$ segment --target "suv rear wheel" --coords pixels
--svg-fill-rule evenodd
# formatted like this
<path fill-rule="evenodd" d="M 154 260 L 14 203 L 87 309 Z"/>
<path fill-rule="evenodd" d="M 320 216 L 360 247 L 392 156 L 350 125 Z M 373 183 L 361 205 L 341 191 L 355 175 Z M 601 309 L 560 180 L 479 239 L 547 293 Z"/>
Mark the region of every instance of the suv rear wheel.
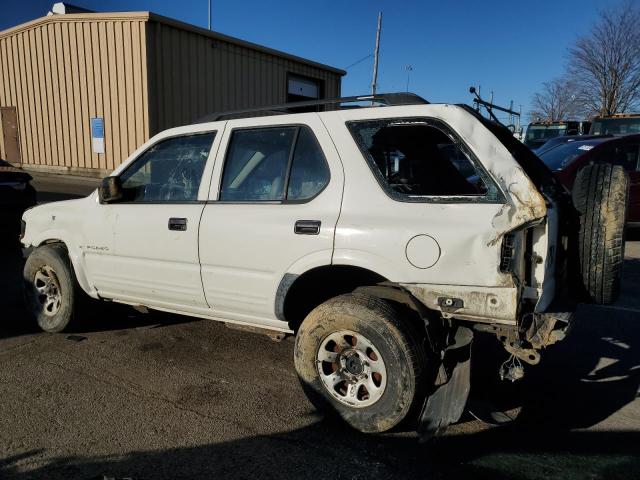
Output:
<path fill-rule="evenodd" d="M 297 334 L 295 348 L 295 366 L 304 391 L 315 406 L 322 411 L 335 412 L 348 424 L 358 430 L 369 433 L 387 431 L 409 417 L 415 410 L 416 403 L 421 397 L 418 393 L 421 383 L 422 364 L 424 356 L 418 334 L 413 332 L 401 319 L 398 312 L 387 302 L 372 296 L 357 294 L 346 294 L 332 299 L 318 306 L 306 317 Z"/>
<path fill-rule="evenodd" d="M 76 294 L 76 280 L 65 247 L 61 245 L 45 245 L 34 250 L 27 258 L 23 272 L 27 307 L 34 317 L 42 330 L 53 333 L 60 332 L 68 327 L 73 317 Z"/>

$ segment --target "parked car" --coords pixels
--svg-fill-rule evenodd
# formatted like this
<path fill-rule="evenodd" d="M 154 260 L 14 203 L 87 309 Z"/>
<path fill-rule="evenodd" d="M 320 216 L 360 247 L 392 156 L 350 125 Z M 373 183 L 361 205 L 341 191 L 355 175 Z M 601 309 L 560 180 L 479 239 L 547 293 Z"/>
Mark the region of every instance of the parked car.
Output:
<path fill-rule="evenodd" d="M 564 338 L 578 301 L 609 303 L 615 299 L 619 285 L 625 206 L 626 177 L 622 168 L 599 164 L 583 171 L 582 196 L 591 201 L 575 203 L 545 165 L 506 128 L 484 118 L 468 106 L 431 104 L 411 94 L 389 94 L 327 101 L 333 105 L 366 101 L 368 106 L 319 112 L 260 116 L 266 111 L 236 112 L 159 133 L 139 148 L 86 198 L 39 206 L 24 213 L 23 244 L 34 249 L 26 261 L 24 272 L 31 312 L 44 331 L 61 332 L 77 319 L 76 301 L 81 295 L 296 335 L 294 363 L 304 391 L 319 409 L 336 412 L 346 423 L 363 432 L 383 432 L 405 421 L 427 437 L 460 418 L 469 395 L 471 351 L 474 335 L 490 335 L 504 355 L 499 377 L 512 381 L 523 377 L 523 364 L 537 365 L 544 348 Z M 469 171 L 477 173 L 478 182 L 468 182 Z M 286 112 L 292 104 L 266 109 Z M 590 221 L 580 223 L 576 210 Z"/>
<path fill-rule="evenodd" d="M 20 229 L 21 218 L 24 211 L 36 203 L 36 191 L 30 183 L 31 176 L 21 168 L 16 167 L 1 159 L 0 160 L 0 240 L 5 241 L 7 240 L 17 242 Z"/>
<path fill-rule="evenodd" d="M 603 163 L 622 166 L 627 172 L 630 178 L 628 215 L 627 224 L 634 227 L 640 226 L 640 134 L 617 137 L 597 137 L 558 145 L 538 155 L 547 164 L 561 183 L 571 190 L 578 172 L 586 165 Z"/>
<path fill-rule="evenodd" d="M 528 125 L 524 140 L 524 144 L 533 149 L 538 148 L 550 139 L 555 137 L 569 135 L 578 135 L 587 133 L 591 126 L 590 122 L 570 121 L 558 121 L 556 122 L 533 122 Z"/>
<path fill-rule="evenodd" d="M 533 150 L 535 154 L 539 156 L 546 151 L 556 147 L 558 145 L 578 141 L 601 138 L 612 138 L 614 135 L 567 135 L 565 136 L 560 136 L 551 138 L 539 147 Z"/>
<path fill-rule="evenodd" d="M 593 118 L 589 134 L 594 135 L 602 135 L 606 134 L 619 136 L 618 135 L 640 134 L 640 113 L 621 113 L 608 116 L 600 116 Z"/>

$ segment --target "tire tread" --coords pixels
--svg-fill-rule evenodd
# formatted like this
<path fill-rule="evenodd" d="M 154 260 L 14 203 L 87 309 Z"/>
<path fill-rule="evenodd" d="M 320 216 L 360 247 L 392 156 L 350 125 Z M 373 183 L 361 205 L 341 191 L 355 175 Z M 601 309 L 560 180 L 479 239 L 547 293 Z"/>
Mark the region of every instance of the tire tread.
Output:
<path fill-rule="evenodd" d="M 629 183 L 628 176 L 622 167 L 609 164 L 592 164 L 585 167 L 578 172 L 572 192 L 573 202 L 580 215 L 579 250 L 580 265 L 584 286 L 593 302 L 600 304 L 609 304 L 614 302 L 619 294 L 624 253 L 624 229 L 628 199 Z"/>

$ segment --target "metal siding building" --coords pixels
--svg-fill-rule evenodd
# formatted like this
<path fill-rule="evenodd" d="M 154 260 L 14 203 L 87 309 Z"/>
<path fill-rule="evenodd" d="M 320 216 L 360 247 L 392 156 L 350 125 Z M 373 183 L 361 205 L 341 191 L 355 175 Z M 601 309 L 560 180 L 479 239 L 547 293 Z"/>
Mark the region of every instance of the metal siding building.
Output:
<path fill-rule="evenodd" d="M 116 167 L 137 147 L 157 132 L 173 126 L 189 123 L 211 112 L 283 103 L 290 99 L 289 78 L 295 76 L 317 83 L 319 98 L 338 98 L 343 71 L 147 12 L 134 13 L 101 13 L 52 15 L 0 32 L 0 157 L 26 166 L 51 170 L 92 172 L 102 175 Z M 90 119 L 94 117 L 104 118 L 104 155 L 92 151 Z"/>

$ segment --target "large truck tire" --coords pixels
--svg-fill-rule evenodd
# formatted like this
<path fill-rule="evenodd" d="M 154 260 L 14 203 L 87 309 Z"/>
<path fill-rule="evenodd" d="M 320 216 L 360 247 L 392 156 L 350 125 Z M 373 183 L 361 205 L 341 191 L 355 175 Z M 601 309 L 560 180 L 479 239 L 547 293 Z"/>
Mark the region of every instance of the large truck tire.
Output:
<path fill-rule="evenodd" d="M 611 304 L 617 299 L 620 289 L 625 243 L 624 233 L 629 191 L 629 178 L 623 167 L 607 164 L 590 164 L 578 171 L 572 192 L 573 203 L 580 215 L 580 227 L 578 243 L 580 268 L 584 288 L 591 301 L 597 304 Z"/>

